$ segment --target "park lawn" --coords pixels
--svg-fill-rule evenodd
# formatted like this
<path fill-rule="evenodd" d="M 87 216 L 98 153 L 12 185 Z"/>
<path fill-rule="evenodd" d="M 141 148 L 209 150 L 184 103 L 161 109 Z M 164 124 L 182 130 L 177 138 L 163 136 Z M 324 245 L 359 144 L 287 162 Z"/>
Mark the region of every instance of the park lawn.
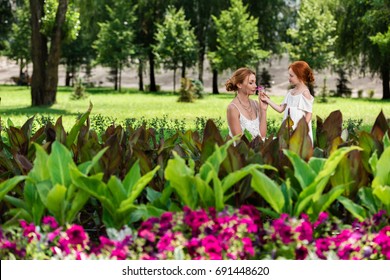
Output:
<path fill-rule="evenodd" d="M 204 99 L 198 99 L 193 103 L 177 103 L 178 96 L 170 93 L 142 93 L 133 89 L 123 89 L 122 93 L 118 93 L 109 88 L 97 88 L 87 89 L 87 98 L 80 100 L 71 100 L 72 88 L 59 87 L 57 95 L 57 103 L 50 107 L 31 107 L 31 98 L 30 89 L 26 87 L 10 86 L 0 86 L 0 114 L 3 126 L 9 118 L 15 126 L 20 126 L 30 117 L 34 115 L 50 116 L 55 120 L 62 115 L 64 127 L 67 131 L 73 126 L 78 115 L 86 111 L 90 102 L 94 105 L 90 117 L 98 115 L 109 117 L 119 123 L 130 118 L 144 118 L 148 119 L 157 118 L 185 120 L 188 128 L 194 128 L 196 118 L 209 118 L 222 120 L 222 129 L 227 130 L 226 115 L 226 108 L 235 95 L 223 93 L 216 95 L 208 94 Z M 317 116 L 324 120 L 332 111 L 339 110 L 343 113 L 343 121 L 362 119 L 362 129 L 369 130 L 381 110 L 385 113 L 386 118 L 390 118 L 390 102 L 376 99 L 332 98 L 328 98 L 328 103 L 315 102 L 313 109 L 313 117 L 315 121 Z M 269 108 L 268 113 L 268 118 L 277 124 L 281 123 L 282 115 Z M 277 103 L 282 103 L 283 96 L 270 96 Z M 316 100 L 321 99 L 317 96 Z"/>

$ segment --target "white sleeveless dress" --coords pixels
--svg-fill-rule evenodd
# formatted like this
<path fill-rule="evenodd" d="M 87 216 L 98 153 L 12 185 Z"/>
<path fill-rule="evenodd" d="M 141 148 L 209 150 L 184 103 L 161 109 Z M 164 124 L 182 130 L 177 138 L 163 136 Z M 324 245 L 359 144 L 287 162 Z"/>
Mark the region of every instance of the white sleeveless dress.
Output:
<path fill-rule="evenodd" d="M 252 120 L 249 119 L 244 116 L 239 109 L 236 104 L 232 103 L 230 104 L 232 104 L 236 107 L 240 114 L 239 119 L 241 128 L 243 135 L 245 130 L 246 130 L 251 134 L 252 138 L 253 139 L 257 137 L 258 136 L 262 137 L 261 136 L 259 128 L 260 121 L 258 113 L 257 103 L 255 103 L 256 111 L 256 118 Z M 229 127 L 229 134 L 231 138 L 233 136 Z"/>
<path fill-rule="evenodd" d="M 314 101 L 314 97 L 310 100 L 305 97 L 302 93 L 296 95 L 292 95 L 290 90 L 287 94 L 282 104 L 286 104 L 286 108 L 284 112 L 283 122 L 287 117 L 289 112 L 290 113 L 290 117 L 294 123 L 293 128 L 294 129 L 295 129 L 300 119 L 305 116 L 305 112 L 313 113 L 312 112 L 313 105 Z M 308 122 L 309 131 L 309 135 L 313 144 L 312 126 L 312 122 Z"/>

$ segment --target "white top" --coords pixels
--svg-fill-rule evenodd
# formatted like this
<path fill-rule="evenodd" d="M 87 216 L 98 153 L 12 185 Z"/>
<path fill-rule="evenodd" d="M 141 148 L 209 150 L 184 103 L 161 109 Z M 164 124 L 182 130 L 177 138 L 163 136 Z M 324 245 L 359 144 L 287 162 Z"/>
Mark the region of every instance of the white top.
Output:
<path fill-rule="evenodd" d="M 288 112 L 290 112 L 290 117 L 292 120 L 294 124 L 293 125 L 293 129 L 295 129 L 300 119 L 305 116 L 305 112 L 313 113 L 312 112 L 313 105 L 314 101 L 314 97 L 310 100 L 305 97 L 302 93 L 294 95 L 291 94 L 291 89 L 287 94 L 282 104 L 286 104 L 286 108 L 284 112 L 283 122 L 287 117 L 288 116 Z M 309 128 L 309 135 L 313 145 L 312 124 L 311 120 L 308 124 Z"/>
<path fill-rule="evenodd" d="M 244 116 L 239 109 L 236 104 L 232 103 L 230 104 L 232 104 L 236 107 L 240 114 L 239 119 L 241 128 L 243 135 L 245 130 L 246 130 L 251 134 L 252 138 L 253 139 L 260 135 L 259 124 L 260 124 L 260 120 L 258 114 L 257 102 L 256 105 L 256 118 L 252 120 L 249 119 Z M 230 128 L 229 129 L 229 134 L 232 138 L 232 134 Z"/>

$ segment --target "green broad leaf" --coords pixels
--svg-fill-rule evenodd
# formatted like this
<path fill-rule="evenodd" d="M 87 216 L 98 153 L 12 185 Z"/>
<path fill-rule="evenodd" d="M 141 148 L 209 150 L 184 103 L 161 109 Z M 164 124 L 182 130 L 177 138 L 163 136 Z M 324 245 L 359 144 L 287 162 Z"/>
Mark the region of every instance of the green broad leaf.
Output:
<path fill-rule="evenodd" d="M 377 196 L 382 203 L 387 207 L 390 207 L 390 186 L 376 186 L 373 190 L 373 194 Z"/>
<path fill-rule="evenodd" d="M 48 180 L 44 181 L 42 181 L 37 183 L 36 185 L 36 189 L 38 193 L 41 200 L 46 207 L 47 207 L 47 198 L 50 191 L 53 187 L 52 182 Z"/>
<path fill-rule="evenodd" d="M 300 184 L 302 190 L 309 186 L 314 180 L 317 174 L 312 169 L 309 164 L 308 164 L 300 157 L 295 152 L 288 150 L 284 149 L 283 152 L 289 159 L 292 164 L 294 168 L 294 175 L 297 179 Z"/>
<path fill-rule="evenodd" d="M 214 192 L 213 190 L 208 183 L 200 178 L 199 174 L 197 174 L 194 178 L 197 193 L 199 196 L 199 200 L 200 200 L 199 204 L 204 208 L 213 207 L 215 206 L 216 197 Z"/>
<path fill-rule="evenodd" d="M 281 184 L 281 190 L 283 194 L 285 203 L 284 204 L 283 212 L 286 213 L 292 214 L 292 204 L 293 202 L 291 196 L 292 196 L 291 191 L 291 182 L 289 178 L 286 181 Z"/>
<path fill-rule="evenodd" d="M 299 217 L 302 212 L 303 212 L 310 207 L 313 202 L 312 200 L 313 198 L 313 194 L 308 193 L 297 201 L 294 207 L 294 208 L 293 212 L 295 217 Z"/>
<path fill-rule="evenodd" d="M 75 194 L 73 199 L 69 202 L 70 204 L 70 209 L 66 212 L 65 222 L 69 223 L 73 222 L 77 214 L 82 210 L 84 206 L 87 202 L 90 196 L 89 193 L 81 189 L 78 189 L 78 190 Z"/>
<path fill-rule="evenodd" d="M 26 206 L 27 211 L 29 212 L 33 219 L 33 222 L 37 225 L 41 223 L 42 217 L 46 208 L 42 201 L 40 196 L 36 185 L 32 184 L 30 180 L 26 180 L 23 192 L 24 199 Z"/>
<path fill-rule="evenodd" d="M 221 163 L 226 159 L 227 155 L 227 150 L 229 147 L 233 142 L 234 141 L 230 140 L 223 145 L 219 147 L 215 144 L 215 149 L 213 153 L 208 157 L 204 164 L 200 167 L 199 174 L 202 179 L 208 183 L 212 180 L 213 176 L 213 175 L 209 172 L 213 170 L 216 174 L 217 172 L 218 174 Z"/>
<path fill-rule="evenodd" d="M 370 212 L 370 213 L 374 214 L 378 212 L 379 211 L 379 207 L 381 203 L 379 199 L 374 195 L 373 194 L 373 190 L 372 188 L 364 187 L 362 188 L 360 188 L 358 192 L 359 199 L 361 200 L 361 204 L 367 208 Z"/>
<path fill-rule="evenodd" d="M 31 171 L 29 172 L 28 177 L 36 181 L 44 181 L 49 179 L 50 175 L 48 165 L 48 160 L 49 156 L 43 148 L 38 144 L 34 143 L 34 146 L 36 150 L 36 157 L 33 163 L 33 167 Z"/>
<path fill-rule="evenodd" d="M 2 229 L 20 227 L 20 220 L 24 220 L 30 223 L 31 222 L 33 222 L 33 219 L 30 213 L 24 209 L 22 208 L 13 208 L 6 212 L 6 215 L 11 217 L 6 222 L 1 225 Z"/>
<path fill-rule="evenodd" d="M 379 186 L 390 186 L 390 147 L 389 147 L 384 150 L 377 163 L 376 168 L 376 173 L 374 178 L 372 182 L 372 187 L 375 188 Z"/>
<path fill-rule="evenodd" d="M 271 217 L 272 218 L 276 219 L 280 217 L 280 213 L 277 213 L 271 210 L 270 208 L 256 207 L 258 210 L 267 215 Z"/>
<path fill-rule="evenodd" d="M 325 158 L 311 157 L 308 163 L 312 170 L 317 174 L 322 170 L 325 164 L 326 160 Z"/>
<path fill-rule="evenodd" d="M 6 194 L 12 190 L 14 188 L 22 181 L 26 179 L 26 176 L 15 176 L 0 183 L 0 201 L 2 201 Z"/>
<path fill-rule="evenodd" d="M 280 214 L 282 212 L 284 204 L 285 203 L 283 194 L 279 186 L 272 180 L 263 173 L 257 170 L 252 170 L 251 175 L 252 173 L 251 187 L 257 192 L 268 202 L 274 211 Z"/>
<path fill-rule="evenodd" d="M 73 143 L 74 143 L 79 132 L 81 128 L 85 122 L 88 118 L 93 107 L 92 103 L 90 101 L 90 104 L 88 110 L 77 120 L 75 124 L 71 129 L 67 136 L 66 141 L 66 147 L 70 148 Z"/>
<path fill-rule="evenodd" d="M 129 196 L 135 184 L 141 177 L 141 173 L 140 169 L 139 160 L 137 160 L 133 165 L 130 170 L 125 177 L 123 181 L 123 185 L 126 193 L 126 197 Z"/>
<path fill-rule="evenodd" d="M 58 184 L 56 184 L 48 193 L 46 203 L 46 205 L 49 211 L 53 213 L 59 223 L 64 224 L 65 205 L 65 200 L 67 188 L 65 186 Z"/>
<path fill-rule="evenodd" d="M 372 173 L 374 176 L 374 178 L 377 174 L 378 159 L 378 155 L 376 150 L 375 150 L 369 159 L 369 165 L 371 169 Z"/>
<path fill-rule="evenodd" d="M 386 149 L 390 147 L 390 141 L 389 134 L 390 133 L 386 132 L 383 138 L 383 141 L 384 149 Z"/>
<path fill-rule="evenodd" d="M 152 203 L 158 200 L 162 197 L 162 193 L 155 190 L 149 187 L 146 187 L 146 197 L 148 201 Z"/>
<path fill-rule="evenodd" d="M 160 168 L 159 164 L 158 166 L 155 167 L 155 168 L 144 175 L 137 181 L 133 187 L 129 197 L 121 202 L 119 207 L 118 212 L 124 212 L 133 207 L 133 204 L 135 200 L 149 183 L 153 178 L 155 174 Z"/>
<path fill-rule="evenodd" d="M 189 167 L 185 164 L 185 160 L 179 156 L 173 151 L 174 158 L 169 160 L 166 168 L 164 174 L 170 185 L 180 197 L 182 203 L 186 205 L 192 209 L 196 209 L 198 205 L 198 195 L 196 189 L 196 183 L 194 173 L 194 167 Z M 190 161 L 190 166 L 195 164 L 191 164 L 191 158 Z"/>
<path fill-rule="evenodd" d="M 21 208 L 22 209 L 27 210 L 27 206 L 24 200 L 22 199 L 7 195 L 5 195 L 4 200 L 8 202 L 17 208 Z"/>
<path fill-rule="evenodd" d="M 52 145 L 52 150 L 50 155 L 48 159 L 48 163 L 50 176 L 53 184 L 60 184 L 64 186 L 70 185 L 71 181 L 70 170 L 70 166 L 75 167 L 70 151 L 63 145 L 56 140 Z"/>
<path fill-rule="evenodd" d="M 334 173 L 337 166 L 344 156 L 351 151 L 356 150 L 362 150 L 360 147 L 356 146 L 352 146 L 348 147 L 344 147 L 339 149 L 332 153 L 328 159 L 326 161 L 323 168 L 318 175 L 317 174 L 315 181 L 308 187 L 314 187 L 315 189 L 315 193 L 313 197 L 313 201 L 314 201 L 318 200 L 324 189 L 330 177 Z"/>
<path fill-rule="evenodd" d="M 360 221 L 362 222 L 363 221 L 367 218 L 367 214 L 365 209 L 361 206 L 355 203 L 351 200 L 343 196 L 339 196 L 337 199 L 352 215 Z"/>
<path fill-rule="evenodd" d="M 228 174 L 227 176 L 222 179 L 222 187 L 223 193 L 225 193 L 235 184 L 250 174 L 251 174 L 252 170 L 263 169 L 264 169 L 276 171 L 278 170 L 274 167 L 270 165 L 250 164 L 238 170 Z"/>
<path fill-rule="evenodd" d="M 105 147 L 97 153 L 92 159 L 93 160 L 89 161 L 83 163 L 78 166 L 78 168 L 82 173 L 86 175 L 90 173 L 91 169 L 98 163 L 100 159 L 107 150 L 110 147 Z"/>
<path fill-rule="evenodd" d="M 344 184 L 332 188 L 330 191 L 320 197 L 320 199 L 315 202 L 314 203 L 312 209 L 313 207 L 313 213 L 317 218 L 319 214 L 320 213 L 326 211 L 335 200 L 344 192 L 346 188 L 346 184 Z"/>
<path fill-rule="evenodd" d="M 221 183 L 221 182 L 218 177 L 218 174 L 214 174 L 213 182 L 213 186 L 215 198 L 215 207 L 217 211 L 222 211 L 225 205 L 224 203 L 225 199 L 223 189 Z"/>
<path fill-rule="evenodd" d="M 113 197 L 113 203 L 116 205 L 120 205 L 121 202 L 127 198 L 127 195 L 120 179 L 115 176 L 111 176 L 107 184 L 107 186 L 111 194 L 111 197 Z"/>

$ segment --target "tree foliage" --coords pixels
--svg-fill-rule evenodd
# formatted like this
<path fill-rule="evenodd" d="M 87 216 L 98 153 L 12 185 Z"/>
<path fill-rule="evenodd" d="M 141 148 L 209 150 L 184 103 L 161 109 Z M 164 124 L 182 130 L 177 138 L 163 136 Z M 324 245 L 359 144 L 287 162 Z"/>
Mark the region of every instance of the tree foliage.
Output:
<path fill-rule="evenodd" d="M 383 95 L 383 99 L 390 99 L 390 87 L 389 83 L 390 77 L 390 59 L 388 38 L 390 22 L 390 0 L 360 1 L 346 0 L 344 1 L 337 1 L 337 7 L 336 12 L 338 24 L 337 32 L 339 35 L 337 43 L 337 56 L 346 60 L 348 64 L 356 66 L 364 73 L 368 71 L 374 74 L 379 74 L 382 79 Z"/>
<path fill-rule="evenodd" d="M 257 30 L 258 18 L 255 18 L 248 13 L 247 6 L 243 5 L 242 0 L 231 0 L 231 5 L 229 9 L 222 11 L 219 17 L 212 17 L 216 26 L 217 36 L 217 49 L 208 53 L 208 56 L 212 64 L 220 71 L 237 68 L 244 66 L 254 66 L 260 60 L 268 57 L 269 53 L 259 48 L 259 36 Z"/>
<path fill-rule="evenodd" d="M 105 22 L 99 23 L 100 29 L 97 40 L 94 43 L 94 47 L 97 52 L 97 62 L 103 65 L 115 69 L 120 72 L 123 66 L 126 65 L 131 55 L 134 54 L 134 27 L 133 25 L 135 21 L 135 7 L 127 1 L 122 0 L 114 3 L 113 7 L 106 6 L 109 16 L 109 20 Z"/>
<path fill-rule="evenodd" d="M 325 2 L 321 2 L 314 0 L 303 0 L 300 7 L 296 24 L 296 27 L 288 29 L 287 33 L 291 37 L 291 42 L 285 44 L 291 60 L 305 60 L 313 69 L 322 70 L 335 63 L 334 44 L 337 38 L 336 32 L 336 22 L 332 14 L 328 8 Z"/>
<path fill-rule="evenodd" d="M 30 18 L 29 5 L 27 0 L 24 0 L 22 5 L 18 7 L 15 12 L 15 21 L 12 25 L 10 35 L 6 41 L 4 55 L 11 59 L 16 61 L 19 65 L 20 69 L 20 76 L 25 67 L 31 60 L 31 33 Z"/>
<path fill-rule="evenodd" d="M 170 6 L 167 10 L 164 20 L 162 24 L 157 24 L 156 41 L 153 50 L 158 62 L 162 62 L 165 68 L 174 70 L 174 92 L 175 90 L 175 74 L 177 69 L 181 64 L 182 68 L 182 78 L 185 78 L 185 68 L 193 66 L 196 63 L 197 57 L 198 46 L 194 30 L 191 26 L 189 21 L 185 17 L 184 10 Z"/>

